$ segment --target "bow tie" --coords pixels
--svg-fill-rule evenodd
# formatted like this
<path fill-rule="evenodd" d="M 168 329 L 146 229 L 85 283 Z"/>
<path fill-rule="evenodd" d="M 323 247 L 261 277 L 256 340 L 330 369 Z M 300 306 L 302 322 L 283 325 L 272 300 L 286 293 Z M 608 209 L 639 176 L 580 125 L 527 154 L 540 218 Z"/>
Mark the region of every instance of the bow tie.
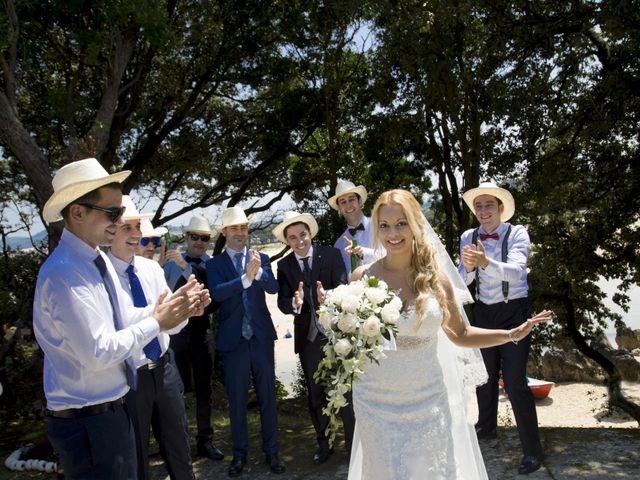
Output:
<path fill-rule="evenodd" d="M 492 239 L 497 241 L 499 239 L 499 235 L 497 233 L 493 233 L 491 234 L 479 234 L 480 240 L 483 241 L 487 240 L 488 239 Z"/>
<path fill-rule="evenodd" d="M 357 227 L 353 228 L 348 228 L 348 230 L 351 236 L 354 236 L 359 230 L 364 231 L 365 229 L 364 225 L 361 222 Z"/>
<path fill-rule="evenodd" d="M 199 265 L 202 261 L 203 260 L 199 257 L 191 257 L 187 255 L 185 257 L 185 261 L 192 264 Z"/>

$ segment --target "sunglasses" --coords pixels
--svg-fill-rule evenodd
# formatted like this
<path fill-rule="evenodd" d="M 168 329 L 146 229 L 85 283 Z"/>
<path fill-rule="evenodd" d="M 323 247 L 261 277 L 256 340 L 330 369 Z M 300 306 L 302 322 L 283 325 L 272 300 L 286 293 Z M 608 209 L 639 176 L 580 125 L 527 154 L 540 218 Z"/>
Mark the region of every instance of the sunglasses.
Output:
<path fill-rule="evenodd" d="M 209 242 L 211 238 L 211 236 L 209 235 L 205 235 L 189 234 L 189 238 L 194 242 L 199 240 L 203 242 Z"/>
<path fill-rule="evenodd" d="M 153 243 L 154 247 L 158 247 L 161 241 L 161 237 L 144 237 L 140 239 L 140 244 L 142 247 L 146 247 L 150 242 Z"/>
<path fill-rule="evenodd" d="M 79 205 L 83 206 L 90 209 L 100 211 L 106 213 L 109 219 L 112 223 L 116 223 L 120 219 L 124 213 L 126 207 L 118 207 L 106 208 L 97 206 L 92 204 L 84 203 L 79 203 Z"/>

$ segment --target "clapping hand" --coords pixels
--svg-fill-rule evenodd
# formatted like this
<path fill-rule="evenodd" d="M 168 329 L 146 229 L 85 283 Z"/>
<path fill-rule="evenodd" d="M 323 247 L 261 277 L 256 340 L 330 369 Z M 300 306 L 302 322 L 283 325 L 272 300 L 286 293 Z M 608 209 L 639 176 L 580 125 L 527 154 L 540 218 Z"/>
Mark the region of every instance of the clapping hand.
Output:
<path fill-rule="evenodd" d="M 525 338 L 531 331 L 536 324 L 545 322 L 549 321 L 553 319 L 555 315 L 553 311 L 549 310 L 543 310 L 543 311 L 535 315 L 517 327 L 509 330 L 509 338 L 515 343 Z"/>
<path fill-rule="evenodd" d="M 208 305 L 211 301 L 206 290 L 196 280 L 192 274 L 186 284 L 175 292 L 170 299 L 165 301 L 168 294 L 168 289 L 161 293 L 157 300 L 153 315 L 160 327 L 161 331 L 170 330 L 185 320 L 192 316 L 196 315 Z M 207 294 L 202 294 L 204 290 Z"/>
<path fill-rule="evenodd" d="M 480 240 L 478 240 L 477 245 L 465 246 L 461 255 L 462 262 L 467 272 L 471 272 L 478 267 L 482 268 L 486 268 L 489 262 L 485 254 L 485 250 L 484 246 Z"/>
<path fill-rule="evenodd" d="M 295 310 L 298 311 L 300 310 L 303 304 L 304 300 L 304 283 L 301 281 L 299 284 L 297 291 L 294 294 L 294 302 Z"/>
<path fill-rule="evenodd" d="M 345 236 L 342 236 L 343 240 L 345 241 L 347 245 L 344 249 L 345 252 L 350 256 L 354 254 L 357 255 L 362 258 L 364 257 L 364 252 L 363 247 L 359 245 L 355 247 L 352 247 L 352 240 Z"/>
<path fill-rule="evenodd" d="M 317 293 L 318 305 L 322 305 L 324 303 L 326 296 L 326 291 L 320 281 L 317 281 Z"/>
<path fill-rule="evenodd" d="M 249 250 L 250 259 L 246 266 L 245 271 L 246 275 L 249 280 L 253 281 L 258 273 L 261 266 L 261 258 L 259 253 L 254 250 Z"/>

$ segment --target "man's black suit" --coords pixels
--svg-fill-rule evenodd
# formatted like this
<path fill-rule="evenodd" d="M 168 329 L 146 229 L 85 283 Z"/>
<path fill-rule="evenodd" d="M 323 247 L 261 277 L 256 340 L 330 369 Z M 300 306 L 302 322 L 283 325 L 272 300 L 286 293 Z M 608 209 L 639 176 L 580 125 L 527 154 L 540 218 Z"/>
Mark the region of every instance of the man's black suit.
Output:
<path fill-rule="evenodd" d="M 284 314 L 294 314 L 294 348 L 299 355 L 307 386 L 309 411 L 316 433 L 319 446 L 325 448 L 327 441 L 325 430 L 328 424 L 328 417 L 321 412 L 327 403 L 325 388 L 316 383 L 313 376 L 324 354 L 321 347 L 328 341 L 320 331 L 313 342 L 307 339 L 312 320 L 310 295 L 313 301 L 314 310 L 318 310 L 318 303 L 316 285 L 319 280 L 327 291 L 347 282 L 345 266 L 339 250 L 332 247 L 314 245 L 309 286 L 305 284 L 303 305 L 299 314 L 294 313 L 293 299 L 300 282 L 305 282 L 301 266 L 293 252 L 278 262 L 277 276 L 280 287 L 278 294 L 278 307 Z M 343 422 L 346 447 L 350 453 L 355 421 L 351 399 L 348 397 L 349 405 L 341 410 L 340 414 Z"/>

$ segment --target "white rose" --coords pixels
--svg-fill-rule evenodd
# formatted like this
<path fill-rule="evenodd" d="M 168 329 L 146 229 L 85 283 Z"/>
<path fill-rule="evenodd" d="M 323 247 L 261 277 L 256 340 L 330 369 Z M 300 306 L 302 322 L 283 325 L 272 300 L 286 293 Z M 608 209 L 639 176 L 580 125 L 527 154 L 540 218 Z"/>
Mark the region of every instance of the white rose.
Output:
<path fill-rule="evenodd" d="M 388 284 L 382 280 L 379 280 L 377 288 L 379 288 L 384 290 L 388 290 Z"/>
<path fill-rule="evenodd" d="M 331 328 L 332 320 L 332 315 L 326 311 L 322 310 L 320 313 L 318 320 L 321 326 L 326 330 L 330 329 Z"/>
<path fill-rule="evenodd" d="M 399 311 L 402 309 L 402 301 L 398 296 L 394 296 L 390 302 L 389 301 L 389 305 L 393 305 L 393 307 Z"/>
<path fill-rule="evenodd" d="M 374 288 L 368 287 L 370 288 L 366 288 L 364 292 L 366 296 L 372 304 L 376 305 L 383 302 L 386 297 L 386 292 L 378 288 Z"/>
<path fill-rule="evenodd" d="M 338 355 L 343 356 L 347 355 L 351 350 L 351 345 L 348 339 L 341 339 L 335 344 L 334 349 L 335 351 Z"/>
<path fill-rule="evenodd" d="M 370 337 L 377 336 L 380 332 L 380 322 L 377 317 L 371 316 L 366 319 L 363 325 L 363 330 L 364 334 Z"/>
<path fill-rule="evenodd" d="M 381 309 L 381 316 L 384 322 L 388 324 L 396 324 L 400 316 L 400 313 L 396 306 L 390 303 L 386 305 Z"/>
<path fill-rule="evenodd" d="M 362 281 L 354 281 L 347 285 L 347 290 L 350 294 L 354 296 L 359 297 L 364 293 L 366 287 L 365 286 Z"/>
<path fill-rule="evenodd" d="M 337 325 L 340 330 L 346 333 L 351 333 L 355 331 L 357 327 L 357 320 L 356 316 L 351 314 L 341 316 L 338 320 Z"/>
<path fill-rule="evenodd" d="M 359 307 L 360 303 L 357 297 L 349 294 L 345 296 L 342 300 L 341 306 L 344 311 L 351 313 L 355 313 Z"/>

